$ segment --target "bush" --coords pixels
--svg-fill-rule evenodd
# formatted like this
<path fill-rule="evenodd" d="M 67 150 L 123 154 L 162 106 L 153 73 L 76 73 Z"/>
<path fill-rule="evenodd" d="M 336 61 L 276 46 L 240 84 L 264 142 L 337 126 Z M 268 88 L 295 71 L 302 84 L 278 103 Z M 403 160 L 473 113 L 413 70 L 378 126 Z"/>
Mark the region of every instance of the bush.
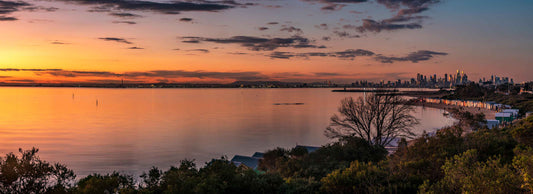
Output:
<path fill-rule="evenodd" d="M 75 178 L 74 172 L 63 165 L 58 163 L 52 164 L 42 160 L 37 155 L 39 149 L 34 148 L 25 151 L 19 149 L 21 156 L 20 158 L 16 155 L 12 153 L 7 154 L 4 158 L 0 157 L 0 193 L 67 193 L 67 192 Z"/>
<path fill-rule="evenodd" d="M 479 161 L 477 150 L 469 150 L 461 154 L 453 157 L 453 158 L 446 161 L 445 165 L 442 166 L 445 176 L 434 185 L 425 184 L 421 186 L 421 191 L 433 193 L 520 193 L 525 191 L 520 188 L 521 183 L 520 179 L 508 164 L 502 164 L 499 158 L 491 158 L 486 161 Z"/>
<path fill-rule="evenodd" d="M 77 193 L 85 193 L 89 194 L 96 193 L 133 193 L 135 190 L 135 184 L 132 176 L 124 175 L 120 174 L 117 172 L 112 172 L 114 173 L 104 175 L 96 174 L 90 175 L 82 179 L 78 182 L 77 187 L 75 191 Z"/>
<path fill-rule="evenodd" d="M 350 164 L 348 168 L 341 170 L 336 170 L 331 173 L 325 177 L 321 180 L 322 184 L 320 191 L 326 193 L 383 193 L 387 191 L 388 183 L 388 171 L 384 168 L 382 166 L 376 165 L 370 162 L 366 163 L 355 161 Z"/>

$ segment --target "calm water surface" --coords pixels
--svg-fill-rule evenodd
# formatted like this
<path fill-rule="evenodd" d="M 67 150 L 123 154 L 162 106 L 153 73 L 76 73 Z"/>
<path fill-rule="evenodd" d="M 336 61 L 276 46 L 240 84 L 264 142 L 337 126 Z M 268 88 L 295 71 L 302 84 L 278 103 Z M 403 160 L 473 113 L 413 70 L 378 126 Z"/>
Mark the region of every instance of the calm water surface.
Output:
<path fill-rule="evenodd" d="M 225 155 L 231 159 L 234 154 L 250 155 L 257 151 L 263 151 L 277 147 L 291 148 L 297 144 L 318 146 L 330 142 L 323 134 L 331 116 L 336 111 L 341 99 L 351 96 L 358 97 L 362 93 L 334 93 L 329 89 L 111 89 L 89 88 L 27 88 L 5 87 L 0 89 L 0 155 L 15 151 L 19 148 L 28 149 L 39 147 L 41 159 L 64 163 L 81 177 L 95 172 L 102 173 L 116 171 L 137 175 L 155 165 L 165 170 L 183 159 L 196 159 L 199 166 L 213 158 L 218 158 Z M 416 117 L 421 118 L 421 123 L 417 128 L 417 132 L 430 131 L 453 124 L 453 120 L 442 116 L 442 110 L 427 108 L 417 108 Z M 302 105 L 273 105 L 276 103 L 305 103 Z"/>

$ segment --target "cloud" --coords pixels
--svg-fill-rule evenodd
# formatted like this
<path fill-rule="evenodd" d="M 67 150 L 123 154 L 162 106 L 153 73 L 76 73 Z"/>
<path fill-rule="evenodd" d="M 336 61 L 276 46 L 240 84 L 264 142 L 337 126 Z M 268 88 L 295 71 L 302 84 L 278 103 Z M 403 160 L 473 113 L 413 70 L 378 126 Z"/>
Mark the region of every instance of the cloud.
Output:
<path fill-rule="evenodd" d="M 286 78 L 303 77 L 308 77 L 309 75 L 310 74 L 306 74 L 298 72 L 275 72 L 277 73 L 272 73 L 271 76 L 273 78 Z"/>
<path fill-rule="evenodd" d="M 96 13 L 103 12 L 110 12 L 114 10 L 112 10 L 113 6 L 114 5 L 98 5 L 100 6 L 95 6 L 88 10 L 88 12 L 98 12 Z"/>
<path fill-rule="evenodd" d="M 267 30 L 270 28 L 266 27 L 259 27 L 258 29 L 261 31 Z"/>
<path fill-rule="evenodd" d="M 398 15 L 388 19 L 382 20 L 382 22 L 387 23 L 405 22 L 411 21 L 413 20 L 417 20 L 419 21 L 416 23 L 421 23 L 422 19 L 425 19 L 429 17 L 425 16 L 410 16 L 402 15 Z"/>
<path fill-rule="evenodd" d="M 298 55 L 295 54 L 290 52 L 281 52 L 275 51 L 277 52 L 273 52 L 269 55 L 267 55 L 271 58 L 282 59 L 289 59 Z"/>
<path fill-rule="evenodd" d="M 184 22 L 190 22 L 194 19 L 190 18 L 180 18 L 179 21 Z"/>
<path fill-rule="evenodd" d="M 303 34 L 303 33 L 302 29 L 294 27 L 295 26 L 289 26 L 283 25 L 281 29 L 279 30 L 282 31 L 286 31 L 290 33 L 295 32 L 297 34 Z"/>
<path fill-rule="evenodd" d="M 0 14 L 9 14 L 20 10 L 18 9 L 26 6 L 30 6 L 31 4 L 21 1 L 6 1 L 0 0 Z"/>
<path fill-rule="evenodd" d="M 36 71 L 34 72 L 43 71 L 62 71 L 62 69 L 32 69 L 34 68 L 29 69 L 25 69 L 11 68 L 1 68 L 0 71 L 6 72 L 7 70 L 7 72 L 14 71 Z"/>
<path fill-rule="evenodd" d="M 32 4 L 22 1 L 8 1 L 0 0 L 0 21 L 14 21 L 19 20 L 15 17 L 11 16 L 8 15 L 15 12 L 22 11 L 27 11 L 31 12 L 40 11 L 53 12 L 58 10 L 59 9 L 55 7 L 33 6 Z"/>
<path fill-rule="evenodd" d="M 300 0 L 306 2 L 314 3 L 318 2 L 319 3 L 326 4 L 325 6 L 321 7 L 321 10 L 330 11 L 336 11 L 340 10 L 348 4 L 359 3 L 367 2 L 369 0 Z"/>
<path fill-rule="evenodd" d="M 409 15 L 416 14 L 420 13 L 429 9 L 428 7 L 412 7 L 414 8 L 403 9 L 399 10 L 399 11 L 397 15 Z"/>
<path fill-rule="evenodd" d="M 3 68 L 5 69 L 0 69 L 0 71 L 29 71 L 34 73 L 39 76 L 68 77 L 68 78 L 87 77 L 99 77 L 103 78 L 124 77 L 131 79 L 132 78 L 157 78 L 161 79 L 180 78 L 188 78 L 211 79 L 228 79 L 249 81 L 252 80 L 265 80 L 270 79 L 270 77 L 259 72 L 250 71 L 246 72 L 228 72 L 206 71 L 196 71 L 174 70 L 161 70 L 145 71 L 141 72 L 137 71 L 118 73 L 107 71 L 75 71 L 59 69 L 25 69 Z"/>
<path fill-rule="evenodd" d="M 376 54 L 374 52 L 362 49 L 348 49 L 344 51 L 330 52 L 310 52 L 304 53 L 282 52 L 273 52 L 268 55 L 270 58 L 279 59 L 289 59 L 293 57 L 300 57 L 304 58 L 315 57 L 334 57 L 339 59 L 348 60 L 353 60 L 357 57 L 364 56 L 372 56 Z"/>
<path fill-rule="evenodd" d="M 264 38 L 249 36 L 235 36 L 228 38 L 216 38 L 194 37 L 181 37 L 183 43 L 194 43 L 209 42 L 223 44 L 238 44 L 251 50 L 256 51 L 271 51 L 281 47 L 302 48 L 324 48 L 324 46 L 317 46 L 310 43 L 314 42 L 304 37 L 298 36 L 294 36 L 287 38 Z"/>
<path fill-rule="evenodd" d="M 121 74 L 104 71 L 72 71 L 62 70 L 59 70 L 55 71 L 45 71 L 37 72 L 34 74 L 39 75 L 49 75 L 57 77 L 107 77 L 119 77 L 123 75 Z"/>
<path fill-rule="evenodd" d="M 314 72 L 316 73 L 312 73 L 316 76 L 322 77 L 323 76 L 331 77 L 332 76 L 344 76 L 349 74 L 336 73 L 328 72 Z"/>
<path fill-rule="evenodd" d="M 371 56 L 375 54 L 371 51 L 366 50 L 362 49 L 355 49 L 357 50 L 352 49 L 348 49 L 348 50 L 337 52 L 330 53 L 331 56 L 336 57 L 343 59 L 352 59 L 358 56 Z"/>
<path fill-rule="evenodd" d="M 198 52 L 209 53 L 209 50 L 205 49 L 193 49 L 189 50 L 186 51 L 193 51 Z"/>
<path fill-rule="evenodd" d="M 321 10 L 330 11 L 336 11 L 340 10 L 347 5 L 341 4 L 329 4 L 327 5 L 322 7 Z"/>
<path fill-rule="evenodd" d="M 349 49 L 344 51 L 330 52 L 308 52 L 304 53 L 284 52 L 273 52 L 267 55 L 269 57 L 273 59 L 289 59 L 295 57 L 307 58 L 312 57 L 334 57 L 339 59 L 348 60 L 353 60 L 357 57 L 366 56 L 374 56 L 374 60 L 378 61 L 382 63 L 390 63 L 402 61 L 409 61 L 415 63 L 422 61 L 426 61 L 431 59 L 436 56 L 443 56 L 448 55 L 448 53 L 423 50 L 413 52 L 403 57 L 396 57 L 390 56 L 390 57 L 375 53 L 371 51 L 362 49 Z"/>
<path fill-rule="evenodd" d="M 28 6 L 30 7 L 25 7 L 21 10 L 33 12 L 37 11 L 54 12 L 58 10 L 59 10 L 59 8 L 53 7 L 36 6 Z"/>
<path fill-rule="evenodd" d="M 333 34 L 337 35 L 338 37 L 345 38 L 360 38 L 360 35 L 353 35 L 345 31 L 333 31 Z"/>
<path fill-rule="evenodd" d="M 127 49 L 138 50 L 144 49 L 145 48 L 137 47 L 130 47 Z"/>
<path fill-rule="evenodd" d="M 366 2 L 369 0 L 320 0 L 320 2 L 329 3 L 359 3 Z"/>
<path fill-rule="evenodd" d="M 68 43 L 67 43 L 59 41 L 54 41 L 50 43 L 53 44 L 59 45 L 70 44 Z"/>
<path fill-rule="evenodd" d="M 367 0 L 301 0 L 301 1 L 314 3 L 315 2 L 323 3 L 327 4 L 338 3 L 361 3 L 369 1 Z"/>
<path fill-rule="evenodd" d="M 181 42 L 186 43 L 200 43 L 200 41 L 198 40 L 184 40 Z"/>
<path fill-rule="evenodd" d="M 355 29 L 360 32 L 368 32 L 366 31 L 372 32 L 391 31 L 403 29 L 417 29 L 422 28 L 422 25 L 418 23 L 398 24 L 394 24 L 390 22 L 382 21 L 377 21 L 369 19 L 363 19 L 363 25 L 360 26 Z"/>
<path fill-rule="evenodd" d="M 6 80 L 12 82 L 27 83 L 33 83 L 37 82 L 35 80 L 27 79 L 14 79 L 10 80 Z"/>
<path fill-rule="evenodd" d="M 325 23 L 323 23 L 319 25 L 315 25 L 315 29 L 316 28 L 323 30 L 328 30 L 328 25 Z"/>
<path fill-rule="evenodd" d="M 176 71 L 168 70 L 155 70 L 157 71 L 139 72 L 130 72 L 125 76 L 132 77 L 130 76 L 137 77 L 148 77 L 171 78 L 197 78 L 204 79 L 208 78 L 217 79 L 228 79 L 248 81 L 253 80 L 264 80 L 269 79 L 269 77 L 259 72 L 224 72 L 202 71 L 194 71 L 174 70 Z"/>
<path fill-rule="evenodd" d="M 280 8 L 283 6 L 279 5 L 267 5 L 263 7 L 272 8 Z"/>
<path fill-rule="evenodd" d="M 420 61 L 426 61 L 431 59 L 437 55 L 443 56 L 448 55 L 448 53 L 431 51 L 427 50 L 422 50 L 414 52 L 413 52 L 404 57 L 389 57 L 381 55 L 377 55 L 374 60 L 384 63 L 389 63 L 405 61 L 409 61 L 415 63 L 419 62 Z"/>
<path fill-rule="evenodd" d="M 425 7 L 431 4 L 437 3 L 441 1 L 439 0 L 377 0 L 378 3 L 381 4 L 385 5 L 387 8 L 392 9 L 399 9 L 402 5 L 412 9 L 415 8 Z"/>
<path fill-rule="evenodd" d="M 132 21 L 114 21 L 111 23 L 118 24 L 131 24 L 129 25 L 138 24 L 136 22 Z"/>
<path fill-rule="evenodd" d="M 437 0 L 375 0 L 380 4 L 385 5 L 389 9 L 394 10 L 398 10 L 397 14 L 390 18 L 379 21 L 374 20 L 370 19 L 362 19 L 363 24 L 355 28 L 358 32 L 362 33 L 369 32 L 373 32 L 377 33 L 383 31 L 392 31 L 404 29 L 418 29 L 422 28 L 422 21 L 430 17 L 425 16 L 412 16 L 428 10 L 430 6 L 441 1 Z"/>
<path fill-rule="evenodd" d="M 21 1 L 6 1 L 0 0 L 0 21 L 13 21 L 18 20 L 17 18 L 10 16 L 6 16 L 12 13 L 16 12 L 25 7 L 31 6 L 31 4 Z"/>
<path fill-rule="evenodd" d="M 106 41 L 113 41 L 121 43 L 130 44 L 132 44 L 132 42 L 125 40 L 127 39 L 112 37 L 104 37 L 102 38 L 98 38 L 98 39 Z"/>
<path fill-rule="evenodd" d="M 0 21 L 14 21 L 19 20 L 17 18 L 13 17 L 0 16 Z"/>
<path fill-rule="evenodd" d="M 247 55 L 250 53 L 238 52 L 228 52 L 228 54 L 237 55 Z"/>
<path fill-rule="evenodd" d="M 269 22 L 266 24 L 271 25 L 275 25 L 280 23 L 277 22 Z"/>
<path fill-rule="evenodd" d="M 113 13 L 109 13 L 109 15 L 116 17 L 128 19 L 138 18 L 143 17 L 143 16 L 135 14 L 122 12 L 111 12 Z"/>
<path fill-rule="evenodd" d="M 168 2 L 158 1 L 130 0 L 54 0 L 56 1 L 60 1 L 68 3 L 73 3 L 81 5 L 94 5 L 96 9 L 104 12 L 114 10 L 146 11 L 148 11 L 165 14 L 178 14 L 184 11 L 219 11 L 228 9 L 233 8 L 236 6 L 241 6 L 252 5 L 250 4 L 240 4 L 230 0 L 218 1 L 205 1 L 197 0 L 193 2 L 186 2 L 172 1 Z"/>

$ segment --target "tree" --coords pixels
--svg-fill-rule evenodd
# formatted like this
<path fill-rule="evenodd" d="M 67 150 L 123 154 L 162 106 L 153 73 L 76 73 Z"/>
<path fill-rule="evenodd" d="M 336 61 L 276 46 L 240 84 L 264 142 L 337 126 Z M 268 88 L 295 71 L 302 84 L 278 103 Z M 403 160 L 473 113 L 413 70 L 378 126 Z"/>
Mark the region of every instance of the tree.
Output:
<path fill-rule="evenodd" d="M 201 180 L 199 176 L 198 171 L 194 162 L 194 160 L 182 160 L 179 167 L 172 166 L 168 171 L 164 172 L 161 178 L 161 187 L 165 192 L 170 193 L 194 193 L 194 190 Z"/>
<path fill-rule="evenodd" d="M 139 177 L 142 178 L 142 182 L 139 186 L 140 191 L 142 191 L 142 193 L 162 193 L 161 185 L 163 173 L 161 170 L 156 167 L 152 167 L 148 172 L 148 173 L 145 172 Z"/>
<path fill-rule="evenodd" d="M 408 102 L 399 96 L 387 93 L 383 94 L 372 94 L 364 98 L 360 96 L 356 101 L 351 97 L 346 98 L 341 101 L 341 105 L 338 110 L 341 116 L 334 114 L 331 118 L 330 126 L 326 129 L 325 133 L 327 137 L 331 138 L 354 137 L 359 137 L 374 145 L 386 146 L 392 141 L 397 138 L 409 138 L 414 137 L 414 133 L 411 131 L 413 126 L 418 124 L 418 120 L 410 114 L 415 110 L 408 103 Z"/>
<path fill-rule="evenodd" d="M 133 193 L 135 190 L 135 182 L 132 176 L 126 175 L 121 174 L 117 172 L 114 172 L 111 174 L 102 175 L 98 174 L 89 175 L 81 180 L 77 183 L 77 188 L 75 189 L 75 193 L 82 193 L 80 194 L 89 193 L 87 194 L 94 193 Z"/>
<path fill-rule="evenodd" d="M 329 174 L 328 176 L 321 179 L 322 184 L 321 188 L 321 192 L 326 193 L 385 193 L 389 188 L 388 176 L 389 174 L 386 168 L 382 166 L 371 163 L 372 162 L 366 163 L 355 161 L 348 167 L 349 168 L 336 170 Z"/>
<path fill-rule="evenodd" d="M 528 190 L 531 193 L 533 193 L 533 148 L 529 147 L 523 148 L 517 148 L 515 151 L 517 155 L 515 157 L 512 164 L 515 169 L 517 170 L 520 177 L 522 181 L 521 188 Z"/>
<path fill-rule="evenodd" d="M 509 164 L 502 164 L 500 157 L 490 158 L 486 161 L 480 161 L 478 155 L 478 151 L 474 149 L 471 149 L 450 159 L 442 166 L 445 176 L 435 184 L 431 185 L 427 182 L 420 187 L 422 193 L 522 193 L 526 190 L 520 188 L 521 182 L 520 178 L 513 170 Z"/>
<path fill-rule="evenodd" d="M 259 163 L 259 169 L 271 173 L 276 173 L 285 178 L 307 177 L 319 180 L 334 170 L 349 167 L 351 161 L 370 162 L 378 162 L 385 159 L 388 153 L 386 149 L 381 146 L 370 145 L 366 140 L 357 137 L 352 137 L 348 138 L 340 138 L 339 141 L 325 145 L 313 152 L 307 153 L 307 149 L 300 150 L 301 147 L 293 149 L 290 152 L 282 148 L 277 148 L 266 152 L 263 159 Z"/>
<path fill-rule="evenodd" d="M 511 128 L 511 132 L 514 138 L 521 144 L 525 146 L 528 146 L 533 147 L 533 116 L 530 116 L 525 119 L 522 119 Z"/>
<path fill-rule="evenodd" d="M 33 149 L 24 151 L 20 148 L 21 158 L 12 153 L 6 154 L 5 158 L 0 157 L 0 193 L 67 193 L 67 191 L 71 186 L 75 178 L 74 172 L 63 165 L 58 163 L 52 164 L 42 160 L 37 156 L 38 148 L 31 148 Z"/>

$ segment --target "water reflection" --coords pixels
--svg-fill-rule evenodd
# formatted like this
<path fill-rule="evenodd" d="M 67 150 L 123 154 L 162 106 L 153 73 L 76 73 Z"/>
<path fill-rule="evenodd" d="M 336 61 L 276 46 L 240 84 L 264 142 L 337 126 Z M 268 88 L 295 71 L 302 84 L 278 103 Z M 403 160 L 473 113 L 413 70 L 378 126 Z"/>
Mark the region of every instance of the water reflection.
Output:
<path fill-rule="evenodd" d="M 341 99 L 348 96 L 358 97 L 359 93 L 334 93 L 327 89 L 95 89 L 73 88 L 0 88 L 0 106 L 4 108 L 0 112 L 0 154 L 17 151 L 19 147 L 28 149 L 34 146 L 40 148 L 42 159 L 64 163 L 82 176 L 95 172 L 109 172 L 115 170 L 136 174 L 155 166 L 165 169 L 183 159 L 195 159 L 199 164 L 224 155 L 231 156 L 235 154 L 247 155 L 276 147 L 291 147 L 297 144 L 314 145 L 322 145 L 329 141 L 323 134 L 332 114 L 335 113 Z M 441 110 L 417 108 L 416 116 L 421 119 L 421 125 L 417 127 L 417 133 L 434 130 L 443 126 L 453 124 L 453 120 L 443 117 Z M 296 105 L 274 105 L 277 103 L 303 103 Z"/>

